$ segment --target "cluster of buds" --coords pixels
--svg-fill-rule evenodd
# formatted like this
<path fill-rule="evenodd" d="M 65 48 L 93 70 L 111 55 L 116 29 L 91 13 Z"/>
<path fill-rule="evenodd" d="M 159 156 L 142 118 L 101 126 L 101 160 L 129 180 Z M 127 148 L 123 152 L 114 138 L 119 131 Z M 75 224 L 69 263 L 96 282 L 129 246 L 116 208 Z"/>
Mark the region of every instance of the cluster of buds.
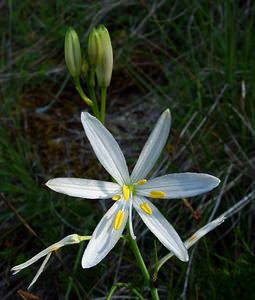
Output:
<path fill-rule="evenodd" d="M 80 77 L 84 71 L 86 77 L 89 71 L 96 73 L 97 83 L 100 88 L 105 88 L 109 86 L 111 80 L 113 65 L 113 54 L 110 36 L 108 30 L 104 25 L 101 25 L 97 28 L 93 28 L 89 34 L 88 45 L 88 58 L 89 64 L 85 59 L 82 54 L 79 38 L 77 33 L 73 28 L 69 28 L 66 33 L 65 40 L 65 59 L 67 67 L 76 84 L 76 87 L 79 93 L 81 94 Z M 84 99 L 85 95 L 81 96 L 89 105 L 89 99 Z M 96 85 L 93 81 L 91 85 Z"/>

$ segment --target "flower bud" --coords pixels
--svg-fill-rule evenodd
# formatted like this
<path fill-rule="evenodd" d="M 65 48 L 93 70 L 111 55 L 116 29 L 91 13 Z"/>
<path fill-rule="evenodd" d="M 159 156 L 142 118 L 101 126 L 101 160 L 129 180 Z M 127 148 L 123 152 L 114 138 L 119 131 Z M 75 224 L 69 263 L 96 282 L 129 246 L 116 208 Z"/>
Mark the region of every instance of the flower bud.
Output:
<path fill-rule="evenodd" d="M 69 28 L 66 33 L 65 40 L 65 58 L 66 64 L 71 75 L 75 78 L 80 76 L 81 72 L 81 67 L 82 61 L 80 45 L 79 38 L 75 30 L 71 28 Z"/>
<path fill-rule="evenodd" d="M 96 73 L 98 85 L 101 87 L 108 87 L 110 84 L 112 74 L 113 64 L 113 53 L 112 49 L 111 40 L 108 31 L 104 25 L 100 25 L 97 31 L 99 35 L 103 51 L 102 52 L 102 57 L 100 61 L 96 67 Z"/>
<path fill-rule="evenodd" d="M 103 53 L 103 48 L 100 37 L 98 32 L 94 27 L 90 33 L 88 41 L 88 51 L 89 61 L 91 65 L 91 66 L 95 68 L 100 63 Z"/>

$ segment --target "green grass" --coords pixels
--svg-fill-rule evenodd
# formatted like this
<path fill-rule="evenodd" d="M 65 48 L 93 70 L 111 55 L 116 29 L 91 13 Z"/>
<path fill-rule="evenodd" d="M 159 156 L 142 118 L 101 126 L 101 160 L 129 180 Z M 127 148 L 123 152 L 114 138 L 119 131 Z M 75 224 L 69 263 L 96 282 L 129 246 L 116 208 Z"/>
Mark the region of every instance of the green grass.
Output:
<path fill-rule="evenodd" d="M 255 87 L 255 45 L 254 25 L 255 7 L 252 2 L 220 1 L 209 2 L 203 1 L 108 1 L 105 6 L 101 2 L 67 1 L 44 2 L 40 1 L 8 1 L 1 3 L 0 24 L 1 28 L 0 73 L 1 118 L 0 137 L 0 190 L 5 196 L 6 201 L 0 204 L 1 244 L 1 297 L 17 298 L 17 289 L 26 289 L 37 269 L 37 263 L 13 278 L 9 272 L 10 267 L 27 259 L 49 245 L 74 232 L 90 234 L 110 203 L 76 199 L 49 192 L 44 185 L 47 179 L 59 176 L 67 176 L 109 179 L 97 161 L 85 138 L 79 119 L 81 111 L 86 109 L 76 92 L 74 86 L 65 69 L 63 48 L 65 31 L 71 24 L 80 35 L 82 46 L 86 48 L 87 35 L 92 25 L 104 23 L 111 34 L 114 52 L 114 72 L 111 86 L 109 90 L 106 124 L 119 141 L 131 168 L 147 136 L 160 113 L 166 106 L 171 109 L 173 119 L 170 139 L 162 156 L 163 163 L 160 169 L 162 173 L 188 171 L 207 172 L 226 180 L 226 184 L 204 197 L 197 197 L 189 201 L 201 215 L 198 226 L 189 209 L 180 201 L 160 202 L 158 206 L 184 238 L 208 221 L 222 188 L 222 197 L 216 215 L 229 208 L 254 189 Z M 247 206 L 239 215 L 232 218 L 198 244 L 194 251 L 191 268 L 173 258 L 162 268 L 157 282 L 161 299 L 176 299 L 182 295 L 183 299 L 252 299 L 254 271 L 254 234 L 252 230 L 252 206 Z M 132 285 L 115 290 L 115 295 L 132 297 L 135 288 L 148 300 L 149 294 L 143 288 L 143 281 L 128 245 L 121 241 L 100 265 L 90 270 L 81 270 L 80 257 L 83 249 L 78 246 L 67 247 L 60 252 L 61 259 L 54 257 L 46 270 L 33 288 L 32 293 L 44 299 L 93 299 L 106 296 L 115 283 L 124 282 Z M 153 273 L 154 238 L 149 232 L 144 234 L 145 227 L 136 216 L 136 232 L 141 234 L 138 244 Z M 158 242 L 157 246 L 159 258 L 168 252 Z M 246 86 L 246 94 L 242 96 L 242 84 Z M 22 216 L 24 223 L 16 216 Z"/>

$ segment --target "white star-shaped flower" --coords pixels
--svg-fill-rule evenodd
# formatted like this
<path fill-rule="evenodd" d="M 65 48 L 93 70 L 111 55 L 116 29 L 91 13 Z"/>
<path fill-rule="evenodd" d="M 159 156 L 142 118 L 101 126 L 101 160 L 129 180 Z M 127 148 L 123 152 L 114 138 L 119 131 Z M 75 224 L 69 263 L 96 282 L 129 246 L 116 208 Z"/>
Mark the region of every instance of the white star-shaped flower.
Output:
<path fill-rule="evenodd" d="M 119 239 L 126 225 L 128 218 L 132 237 L 135 238 L 132 227 L 132 208 L 134 208 L 151 231 L 160 241 L 164 246 L 175 254 L 181 261 L 188 261 L 188 253 L 184 244 L 175 230 L 148 198 L 163 199 L 172 199 L 195 196 L 209 191 L 216 187 L 221 181 L 217 178 L 207 174 L 187 173 L 170 174 L 147 180 L 146 178 L 158 159 L 168 137 L 170 128 L 171 118 L 169 108 L 160 117 L 156 125 L 148 139 L 130 176 L 124 156 L 118 144 L 109 131 L 94 117 L 87 113 L 81 113 L 81 119 L 85 132 L 98 159 L 105 169 L 114 179 L 117 183 L 86 179 L 66 178 L 56 178 L 48 181 L 46 185 L 54 191 L 76 197 L 92 199 L 104 199 L 111 198 L 116 201 L 103 217 L 95 229 L 82 257 L 82 268 L 88 268 L 93 267 L 103 259 L 115 245 Z"/>

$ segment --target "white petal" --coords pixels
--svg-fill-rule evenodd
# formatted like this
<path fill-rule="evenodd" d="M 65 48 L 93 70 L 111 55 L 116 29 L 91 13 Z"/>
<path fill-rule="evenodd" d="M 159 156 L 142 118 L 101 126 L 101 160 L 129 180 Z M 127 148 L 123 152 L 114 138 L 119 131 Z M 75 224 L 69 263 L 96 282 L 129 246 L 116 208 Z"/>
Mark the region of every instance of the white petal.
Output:
<path fill-rule="evenodd" d="M 36 274 L 32 281 L 28 287 L 28 291 L 32 286 L 37 280 L 43 271 L 47 263 L 50 258 L 52 253 L 50 253 L 52 252 L 48 253 L 39 269 Z"/>
<path fill-rule="evenodd" d="M 97 226 L 93 233 L 92 237 L 87 246 L 83 255 L 82 260 L 82 268 L 89 268 L 94 266 L 100 262 L 110 251 L 115 245 L 120 238 L 126 224 L 128 216 L 128 208 L 127 201 L 123 200 L 119 200 L 108 210 Z M 117 212 L 123 208 L 123 205 L 126 205 L 125 209 L 125 213 L 123 222 L 119 230 L 114 230 L 114 224 Z"/>
<path fill-rule="evenodd" d="M 220 181 L 219 179 L 213 176 L 207 174 L 197 173 L 178 173 L 176 174 L 170 174 L 159 177 L 149 180 L 146 184 L 142 185 L 136 187 L 137 194 L 150 197 L 150 192 L 154 190 L 161 191 L 166 193 L 166 198 L 171 199 L 187 197 L 195 196 L 209 191 L 213 189 L 219 185 Z"/>
<path fill-rule="evenodd" d="M 85 198 L 92 199 L 103 199 L 110 198 L 114 195 L 120 193 L 120 187 L 118 184 L 110 182 L 101 181 L 85 179 L 73 178 L 56 178 L 48 181 L 46 184 L 49 188 L 57 192 L 69 195 L 70 196 Z"/>
<path fill-rule="evenodd" d="M 171 121 L 171 117 L 170 110 L 168 109 L 163 112 L 155 126 L 148 139 L 146 143 L 132 172 L 131 177 L 131 182 L 135 182 L 146 177 L 151 170 L 155 164 L 160 155 L 163 148 L 167 140 L 169 133 Z"/>
<path fill-rule="evenodd" d="M 81 120 L 86 134 L 95 153 L 98 159 L 103 166 L 112 177 L 121 185 L 125 183 L 129 183 L 129 174 L 125 159 L 123 154 L 118 144 L 109 131 L 103 126 L 99 120 L 87 113 L 82 112 L 81 116 Z"/>
<path fill-rule="evenodd" d="M 151 231 L 160 241 L 166 248 L 175 253 L 176 256 L 181 260 L 186 262 L 189 259 L 187 250 L 179 236 L 173 227 L 165 218 L 159 211 L 148 199 L 141 197 L 134 197 L 134 201 L 133 204 L 138 213 L 141 217 L 144 222 Z M 152 210 L 152 214 L 150 215 L 143 211 L 140 206 L 143 202 L 147 202 Z"/>

